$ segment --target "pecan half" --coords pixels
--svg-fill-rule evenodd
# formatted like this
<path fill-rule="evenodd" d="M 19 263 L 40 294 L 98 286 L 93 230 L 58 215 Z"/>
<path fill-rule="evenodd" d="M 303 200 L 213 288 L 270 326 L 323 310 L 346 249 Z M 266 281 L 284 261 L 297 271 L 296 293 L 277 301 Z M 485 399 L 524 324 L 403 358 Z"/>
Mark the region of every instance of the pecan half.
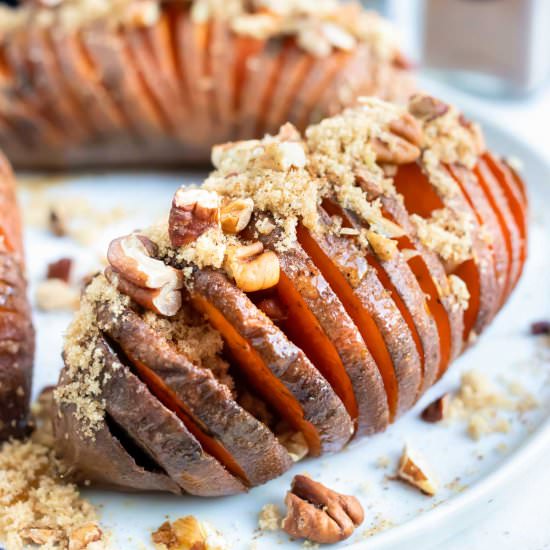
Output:
<path fill-rule="evenodd" d="M 274 286 L 278 283 L 280 275 L 280 266 L 278 256 L 272 251 L 265 251 L 261 242 L 256 242 L 249 245 L 235 246 L 229 248 L 225 262 L 226 269 L 234 279 L 238 287 L 245 292 L 252 292 L 267 289 Z"/>
<path fill-rule="evenodd" d="M 195 240 L 208 229 L 219 225 L 220 221 L 220 196 L 216 193 L 201 189 L 188 189 L 181 187 L 175 194 L 173 200 L 169 218 L 169 234 L 172 245 L 176 247 L 188 245 Z"/>
<path fill-rule="evenodd" d="M 285 500 L 287 507 L 287 514 L 283 520 L 282 527 L 285 532 L 296 538 L 305 538 L 314 542 L 326 544 L 339 542 L 351 536 L 355 528 L 364 521 L 364 511 L 358 500 L 354 497 L 340 494 L 303 475 L 296 475 Z"/>
<path fill-rule="evenodd" d="M 420 124 L 410 113 L 404 113 L 401 117 L 390 122 L 389 127 L 392 133 L 404 139 L 410 143 L 419 147 L 421 147 L 423 142 L 423 132 Z"/>
<path fill-rule="evenodd" d="M 128 236 L 116 239 L 110 244 L 107 256 L 110 266 L 105 270 L 105 274 L 109 281 L 116 286 L 123 293 L 129 296 L 136 302 L 146 308 L 166 316 L 173 316 L 178 312 L 181 306 L 181 289 L 183 285 L 183 276 L 182 272 L 151 256 L 156 253 L 156 245 L 146 237 L 133 234 Z"/>

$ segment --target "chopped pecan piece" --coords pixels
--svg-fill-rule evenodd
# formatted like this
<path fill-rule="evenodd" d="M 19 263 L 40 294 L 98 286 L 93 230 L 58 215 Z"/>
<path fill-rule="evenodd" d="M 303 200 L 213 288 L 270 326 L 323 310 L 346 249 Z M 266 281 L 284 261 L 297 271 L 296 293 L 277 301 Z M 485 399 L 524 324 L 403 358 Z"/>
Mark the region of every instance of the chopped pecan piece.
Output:
<path fill-rule="evenodd" d="M 68 258 L 62 258 L 49 264 L 47 270 L 47 279 L 59 279 L 67 283 L 69 282 L 73 263 L 72 259 Z"/>
<path fill-rule="evenodd" d="M 413 451 L 410 447 L 406 446 L 401 457 L 397 473 L 397 478 L 402 480 L 417 488 L 425 494 L 432 497 L 437 491 L 437 485 L 434 479 L 427 471 L 427 469 L 419 455 Z"/>
<path fill-rule="evenodd" d="M 75 529 L 70 533 L 69 537 L 68 550 L 85 550 L 91 543 L 99 541 L 102 539 L 103 533 L 97 524 L 93 523 L 87 523 Z"/>
<path fill-rule="evenodd" d="M 221 207 L 220 216 L 222 229 L 225 233 L 236 234 L 244 230 L 250 221 L 254 207 L 254 203 L 252 199 L 249 198 L 237 199 Z"/>
<path fill-rule="evenodd" d="M 63 237 L 67 235 L 67 223 L 63 215 L 59 211 L 51 207 L 49 215 L 49 228 L 52 234 L 58 237 Z"/>
<path fill-rule="evenodd" d="M 435 423 L 445 419 L 448 414 L 449 404 L 450 398 L 449 394 L 445 394 L 440 397 L 431 403 L 422 411 L 421 416 L 422 420 L 431 423 Z"/>
<path fill-rule="evenodd" d="M 267 289 L 274 286 L 278 283 L 280 275 L 280 265 L 277 255 L 272 251 L 265 251 L 263 246 L 260 242 L 256 242 L 249 245 L 231 247 L 228 251 L 226 261 L 226 266 L 228 271 L 235 280 L 238 287 L 245 292 L 252 292 Z"/>
<path fill-rule="evenodd" d="M 421 153 L 419 147 L 396 135 L 391 141 L 391 144 L 379 138 L 375 138 L 371 143 L 375 153 L 377 162 L 383 163 L 402 164 L 407 164 L 416 161 L 419 157 Z"/>
<path fill-rule="evenodd" d="M 283 530 L 293 537 L 300 538 L 305 538 L 313 542 L 329 544 L 339 542 L 351 536 L 355 528 L 364 521 L 364 512 L 362 506 L 355 497 L 340 494 L 303 475 L 296 475 L 285 500 L 287 507 L 287 514 L 282 523 Z"/>
<path fill-rule="evenodd" d="M 172 245 L 176 247 L 187 245 L 196 240 L 199 236 L 212 227 L 218 226 L 220 222 L 220 196 L 216 193 L 201 189 L 187 189 L 182 186 L 176 193 L 173 199 L 169 220 L 169 234 Z"/>
<path fill-rule="evenodd" d="M 401 117 L 390 122 L 389 127 L 391 132 L 407 141 L 411 144 L 421 148 L 423 141 L 423 132 L 420 124 L 410 113 L 404 113 Z"/>

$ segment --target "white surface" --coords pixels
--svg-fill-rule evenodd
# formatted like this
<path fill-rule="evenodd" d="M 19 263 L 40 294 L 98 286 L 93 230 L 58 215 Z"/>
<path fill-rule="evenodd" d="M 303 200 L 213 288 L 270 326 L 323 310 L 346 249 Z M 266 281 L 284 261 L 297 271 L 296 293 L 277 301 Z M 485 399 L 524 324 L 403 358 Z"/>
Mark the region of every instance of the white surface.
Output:
<path fill-rule="evenodd" d="M 544 187 L 542 166 L 529 162 L 535 211 L 531 242 L 531 255 L 525 277 L 510 302 L 476 347 L 459 360 L 440 384 L 429 392 L 414 410 L 385 433 L 356 444 L 338 455 L 302 462 L 286 475 L 243 496 L 212 500 L 90 492 L 95 502 L 104 505 L 103 522 L 115 532 L 115 548 L 140 548 L 139 540 L 149 546 L 150 532 L 164 521 L 166 514 L 174 519 L 184 514 L 193 514 L 216 525 L 237 548 L 250 548 L 259 508 L 266 503 L 281 503 L 292 475 L 306 471 L 338 490 L 358 495 L 367 510 L 367 520 L 350 542 L 364 543 L 363 532 L 382 518 L 403 526 L 384 532 L 369 540 L 367 548 L 439 548 L 447 550 L 462 548 L 512 548 L 539 549 L 550 539 L 547 514 L 550 497 L 550 475 L 544 474 L 544 464 L 532 465 L 537 455 L 543 462 L 541 426 L 550 410 L 550 360 L 544 364 L 534 360 L 537 342 L 526 334 L 530 321 L 550 316 L 550 286 L 547 279 L 550 266 L 550 219 L 543 227 L 541 212 L 550 202 L 550 186 Z M 62 256 L 75 257 L 81 274 L 96 266 L 109 238 L 150 222 L 167 210 L 173 190 L 184 180 L 180 175 L 116 175 L 81 177 L 69 187 L 64 184 L 47 188 L 47 194 L 77 194 L 87 197 L 100 208 L 121 204 L 134 214 L 116 226 L 98 228 L 91 253 L 67 239 L 59 240 L 46 238 L 43 232 L 31 228 L 26 234 L 32 285 L 42 278 L 45 264 Z M 484 370 L 494 378 L 499 375 L 522 380 L 538 397 L 543 406 L 514 424 L 510 434 L 492 435 L 477 444 L 464 436 L 464 426 L 430 426 L 418 421 L 418 411 L 428 402 L 448 389 L 456 388 L 460 373 L 473 368 Z M 405 440 L 422 450 L 440 479 L 442 491 L 432 500 L 401 484 L 387 480 L 386 475 L 391 474 Z M 59 352 L 62 332 L 69 316 L 60 314 L 37 314 L 38 340 L 36 388 L 55 381 L 60 365 Z M 497 132 L 490 132 L 488 141 L 504 152 L 516 151 L 518 147 Z M 289 541 L 281 534 L 258 538 L 258 548 L 282 547 L 275 543 Z M 519 110 L 505 123 L 519 133 L 523 113 Z M 390 469 L 381 469 L 375 464 L 380 456 L 389 456 Z M 505 441 L 508 453 L 498 452 L 497 446 Z M 519 150 L 519 156 L 529 161 L 529 152 Z M 457 495 L 457 485 L 471 487 Z M 459 535 L 474 519 L 479 523 Z M 459 98 L 462 105 L 473 106 L 464 98 Z M 484 108 L 478 111 L 487 116 L 491 111 Z M 550 428 L 545 429 L 546 439 L 550 439 Z M 454 540 L 441 543 L 454 533 Z"/>

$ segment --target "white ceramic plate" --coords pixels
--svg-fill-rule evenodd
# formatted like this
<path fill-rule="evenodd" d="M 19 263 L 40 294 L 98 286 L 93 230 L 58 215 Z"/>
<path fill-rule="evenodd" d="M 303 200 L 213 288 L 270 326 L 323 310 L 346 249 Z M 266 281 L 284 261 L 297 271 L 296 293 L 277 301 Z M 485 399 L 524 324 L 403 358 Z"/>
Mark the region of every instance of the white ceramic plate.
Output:
<path fill-rule="evenodd" d="M 483 127 L 492 150 L 521 158 L 525 165 L 524 176 L 528 181 L 532 207 L 529 262 L 522 280 L 509 302 L 475 347 L 458 360 L 439 384 L 430 390 L 412 411 L 384 433 L 352 445 L 340 454 L 301 462 L 284 476 L 241 496 L 213 499 L 142 494 L 137 495 L 93 490 L 85 491 L 87 497 L 102 508 L 102 523 L 112 534 L 112 548 L 151 548 L 150 535 L 167 517 L 174 519 L 189 514 L 208 521 L 221 531 L 232 548 L 298 548 L 300 543 L 291 541 L 283 533 L 261 534 L 256 531 L 258 511 L 268 502 L 281 505 L 293 474 L 306 472 L 337 490 L 358 496 L 366 510 L 366 521 L 342 547 L 361 547 L 367 542 L 370 550 L 434 547 L 487 512 L 529 465 L 541 450 L 543 438 L 550 436 L 550 423 L 546 420 L 550 406 L 550 387 L 546 383 L 550 359 L 538 340 L 528 334 L 529 322 L 550 316 L 550 286 L 547 282 L 550 268 L 550 219 L 544 219 L 543 209 L 550 207 L 550 168 L 525 145 L 488 122 Z M 204 174 L 92 174 L 63 181 L 40 181 L 22 187 L 21 196 L 29 223 L 26 234 L 29 273 L 32 293 L 44 274 L 46 264 L 63 256 L 74 257 L 79 276 L 97 268 L 111 238 L 154 221 L 167 211 L 174 190 L 184 182 L 199 181 Z M 459 423 L 449 426 L 429 425 L 419 420 L 419 411 L 435 397 L 457 388 L 461 373 L 471 369 L 483 371 L 490 379 L 519 381 L 537 397 L 541 406 L 519 418 L 514 415 L 510 433 L 491 435 L 475 443 L 465 435 L 465 426 Z M 92 240 L 86 248 L 67 238 L 55 240 L 39 227 L 33 227 L 37 204 L 59 196 L 65 201 L 71 196 L 83 197 L 99 212 L 122 206 L 126 214 L 115 224 L 108 223 L 109 214 L 101 224 L 92 216 L 81 224 L 83 232 L 94 231 Z M 55 383 L 61 364 L 60 354 L 62 334 L 70 318 L 68 314 L 35 312 L 38 335 L 35 392 L 47 384 Z M 400 483 L 390 480 L 405 441 L 420 450 L 439 477 L 441 489 L 435 498 L 429 498 Z M 83 208 L 76 199 L 74 209 Z"/>

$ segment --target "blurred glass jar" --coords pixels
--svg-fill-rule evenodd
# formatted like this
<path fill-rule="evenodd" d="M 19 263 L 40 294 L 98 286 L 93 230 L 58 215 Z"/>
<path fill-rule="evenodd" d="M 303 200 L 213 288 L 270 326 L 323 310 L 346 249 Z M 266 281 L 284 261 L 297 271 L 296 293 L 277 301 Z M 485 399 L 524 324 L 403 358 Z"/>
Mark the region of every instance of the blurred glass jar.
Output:
<path fill-rule="evenodd" d="M 382 11 L 396 23 L 405 39 L 405 45 L 422 67 L 433 71 L 456 84 L 474 91 L 489 94 L 523 94 L 531 92 L 550 77 L 550 0 L 386 0 Z"/>

